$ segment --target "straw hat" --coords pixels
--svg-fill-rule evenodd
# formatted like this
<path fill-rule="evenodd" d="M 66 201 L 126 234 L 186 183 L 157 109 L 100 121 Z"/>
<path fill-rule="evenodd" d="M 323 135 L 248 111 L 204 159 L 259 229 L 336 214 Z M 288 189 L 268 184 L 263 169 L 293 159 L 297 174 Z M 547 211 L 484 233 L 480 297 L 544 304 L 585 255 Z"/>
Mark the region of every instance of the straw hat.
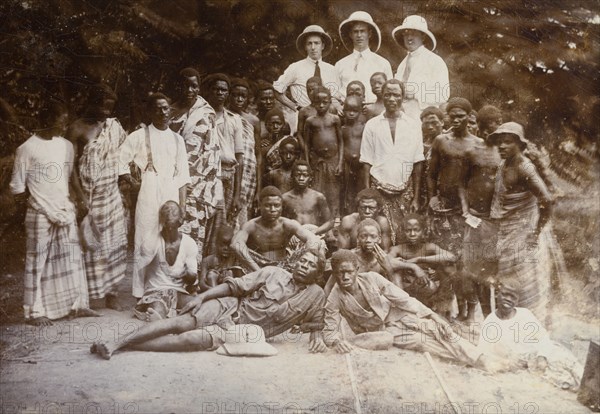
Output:
<path fill-rule="evenodd" d="M 353 45 L 348 33 L 352 26 L 352 23 L 360 22 L 369 25 L 373 30 L 374 35 L 376 35 L 376 47 L 371 48 L 374 52 L 378 51 L 381 45 L 381 34 L 380 30 L 373 20 L 369 13 L 362 11 L 357 11 L 352 13 L 349 17 L 340 24 L 339 29 L 339 34 L 345 48 L 349 51 L 353 51 Z M 369 38 L 370 43 L 374 42 L 372 38 Z"/>
<path fill-rule="evenodd" d="M 333 46 L 333 41 L 329 34 L 327 34 L 321 26 L 317 25 L 308 25 L 304 30 L 297 38 L 296 43 L 296 48 L 301 54 L 305 54 L 306 52 L 305 48 L 306 38 L 311 35 L 319 35 L 323 40 L 324 44 L 324 48 L 322 54 L 323 57 L 328 55 L 331 51 Z"/>
<path fill-rule="evenodd" d="M 429 39 L 431 41 L 430 48 L 433 51 L 436 47 L 436 40 L 434 35 L 429 31 L 428 27 L 427 22 L 423 17 L 416 15 L 412 15 L 406 17 L 401 25 L 392 30 L 392 36 L 397 44 L 402 47 L 405 48 L 403 36 L 403 30 L 416 30 L 425 34 Z M 428 39 L 424 39 L 424 42 Z"/>
<path fill-rule="evenodd" d="M 500 134 L 510 134 L 516 136 L 521 144 L 522 148 L 528 147 L 529 141 L 525 137 L 523 127 L 519 124 L 515 122 L 508 122 L 501 125 L 493 132 L 488 136 L 488 140 L 495 145 L 498 138 Z"/>
<path fill-rule="evenodd" d="M 251 324 L 235 325 L 227 330 L 224 335 L 224 343 L 217 349 L 217 353 L 221 355 L 232 356 L 272 356 L 277 354 L 277 350 L 271 345 L 266 342 L 264 330 L 260 326 Z"/>

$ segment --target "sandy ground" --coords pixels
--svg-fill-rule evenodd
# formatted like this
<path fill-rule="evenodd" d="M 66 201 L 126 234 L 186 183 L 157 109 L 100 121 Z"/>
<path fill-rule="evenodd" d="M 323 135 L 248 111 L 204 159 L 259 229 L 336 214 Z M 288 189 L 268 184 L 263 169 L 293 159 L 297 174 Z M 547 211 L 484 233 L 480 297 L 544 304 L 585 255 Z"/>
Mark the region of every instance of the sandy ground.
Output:
<path fill-rule="evenodd" d="M 354 413 L 356 409 L 347 359 L 331 350 L 324 354 L 311 354 L 307 352 L 308 335 L 280 335 L 271 342 L 280 353 L 271 358 L 236 358 L 221 356 L 213 352 L 181 353 L 155 353 L 130 351 L 115 354 L 109 362 L 89 353 L 90 342 L 101 338 L 107 340 L 136 328 L 143 323 L 132 318 L 130 311 L 117 312 L 105 309 L 103 317 L 60 321 L 50 327 L 36 328 L 18 324 L 1 326 L 0 395 L 0 413 L 104 413 L 117 414 L 182 412 L 187 413 Z M 454 412 L 423 354 L 393 348 L 387 351 L 353 350 L 350 359 L 362 410 L 366 413 L 450 413 Z M 575 393 L 560 390 L 525 372 L 489 375 L 481 371 L 433 358 L 447 383 L 459 413 L 584 413 L 589 411 L 577 402 Z M 562 340 L 584 362 L 589 339 L 600 339 L 599 325 L 580 321 L 563 313 L 554 322 L 554 336 Z M 127 297 L 128 283 L 123 281 L 123 297 Z M 134 300 L 128 299 L 125 304 L 131 306 Z"/>

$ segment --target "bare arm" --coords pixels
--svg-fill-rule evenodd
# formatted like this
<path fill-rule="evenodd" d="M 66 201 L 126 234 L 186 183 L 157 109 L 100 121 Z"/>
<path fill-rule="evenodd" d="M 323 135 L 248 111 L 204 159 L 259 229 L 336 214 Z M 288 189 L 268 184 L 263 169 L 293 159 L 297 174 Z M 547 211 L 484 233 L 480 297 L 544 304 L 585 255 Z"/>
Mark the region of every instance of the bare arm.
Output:
<path fill-rule="evenodd" d="M 456 256 L 452 253 L 441 248 L 433 243 L 428 243 L 426 247 L 426 256 L 416 257 L 408 261 L 414 263 L 420 263 L 434 265 L 439 264 L 443 265 L 452 264 L 456 262 L 457 260 Z"/>
<path fill-rule="evenodd" d="M 250 222 L 245 223 L 242 227 L 234 236 L 231 243 L 231 248 L 235 251 L 239 258 L 245 262 L 253 270 L 251 271 L 256 271 L 260 269 L 257 263 L 254 261 L 249 253 L 249 249 L 247 246 L 247 241 L 249 237 L 249 233 L 253 231 L 254 223 L 253 221 L 248 221 Z"/>
<path fill-rule="evenodd" d="M 338 245 L 340 249 L 349 249 L 351 246 L 351 237 L 352 225 L 347 218 L 342 218 L 339 228 L 338 237 Z"/>
<path fill-rule="evenodd" d="M 324 196 L 320 196 L 317 201 L 318 205 L 318 209 L 320 213 L 320 225 L 318 229 L 314 233 L 318 235 L 323 234 L 330 230 L 333 226 L 333 220 L 331 220 L 331 215 L 329 207 L 327 201 Z"/>
<path fill-rule="evenodd" d="M 312 117 L 310 117 L 305 120 L 303 136 L 304 141 L 302 144 L 304 147 L 305 160 L 309 163 L 309 149 L 311 141 L 311 135 L 310 118 Z"/>
<path fill-rule="evenodd" d="M 381 246 L 386 252 L 389 251 L 392 246 L 391 233 L 389 221 L 385 217 L 381 217 L 381 219 L 376 220 L 380 226 L 381 230 Z"/>
<path fill-rule="evenodd" d="M 437 197 L 437 179 L 439 167 L 439 148 L 438 150 L 439 142 L 440 137 L 437 137 L 432 144 L 431 153 L 431 157 L 429 163 L 429 170 L 427 178 L 428 194 L 430 198 Z"/>
<path fill-rule="evenodd" d="M 323 247 L 323 244 L 319 237 L 318 237 L 313 233 L 300 225 L 300 223 L 294 220 L 286 219 L 284 221 L 284 226 L 289 230 L 295 234 L 301 241 L 303 241 L 308 248 L 315 248 L 319 249 Z"/>
<path fill-rule="evenodd" d="M 416 212 L 419 210 L 420 202 L 421 185 L 422 177 L 423 161 L 414 164 L 412 173 L 414 193 L 413 199 L 411 203 L 412 210 Z"/>
<path fill-rule="evenodd" d="M 70 182 L 72 190 L 72 194 L 75 198 L 76 203 L 81 208 L 87 211 L 89 208 L 89 203 L 83 189 L 79 175 L 79 155 L 80 151 L 79 142 L 80 138 L 77 133 L 75 123 L 69 127 L 66 133 L 66 138 L 73 144 L 74 156 L 74 164 Z"/>
<path fill-rule="evenodd" d="M 372 166 L 371 164 L 365 163 L 363 165 L 363 174 L 364 184 L 365 188 L 370 188 L 370 170 Z"/>
<path fill-rule="evenodd" d="M 536 235 L 538 235 L 551 218 L 553 210 L 553 202 L 551 194 L 549 192 L 547 187 L 535 168 L 532 162 L 524 164 L 520 164 L 519 173 L 524 176 L 526 185 L 529 189 L 537 198 L 539 207 L 539 217 L 536 230 Z"/>
<path fill-rule="evenodd" d="M 468 214 L 469 212 L 469 202 L 467 196 L 467 184 L 470 180 L 471 168 L 470 155 L 468 151 L 465 155 L 465 159 L 463 165 L 463 171 L 462 175 L 463 179 L 459 180 L 458 193 L 461 204 L 462 211 L 463 215 Z"/>
<path fill-rule="evenodd" d="M 336 136 L 338 145 L 338 166 L 337 171 L 338 175 L 342 174 L 343 170 L 344 150 L 344 141 L 341 128 L 341 122 L 339 117 L 336 114 L 334 123 L 336 132 Z"/>
<path fill-rule="evenodd" d="M 297 104 L 290 100 L 285 94 L 286 93 L 280 93 L 276 91 L 275 92 L 276 99 L 284 105 L 293 110 L 297 110 Z"/>

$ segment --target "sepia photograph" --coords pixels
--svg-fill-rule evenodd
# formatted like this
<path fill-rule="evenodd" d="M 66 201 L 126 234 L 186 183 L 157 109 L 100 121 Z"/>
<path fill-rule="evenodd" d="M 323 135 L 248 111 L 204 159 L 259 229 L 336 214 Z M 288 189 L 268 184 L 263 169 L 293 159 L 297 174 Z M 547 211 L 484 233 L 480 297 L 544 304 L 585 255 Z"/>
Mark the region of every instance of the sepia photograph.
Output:
<path fill-rule="evenodd" d="M 282 413 L 501 414 L 600 413 L 600 0 L 1 0 L 0 17 L 0 414 Z"/>

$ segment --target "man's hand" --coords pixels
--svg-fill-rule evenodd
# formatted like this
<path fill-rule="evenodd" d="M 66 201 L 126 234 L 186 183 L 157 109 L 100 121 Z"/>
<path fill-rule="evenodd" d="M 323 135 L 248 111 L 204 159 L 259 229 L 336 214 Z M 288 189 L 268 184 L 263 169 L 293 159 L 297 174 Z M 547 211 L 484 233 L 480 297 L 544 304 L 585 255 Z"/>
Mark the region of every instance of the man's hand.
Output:
<path fill-rule="evenodd" d="M 429 284 L 430 280 L 428 274 L 419 266 L 415 264 L 412 269 L 413 272 L 415 276 L 418 280 L 418 283 L 422 286 L 426 286 Z"/>
<path fill-rule="evenodd" d="M 336 100 L 332 100 L 330 106 L 334 108 L 338 116 L 342 117 L 343 119 L 344 114 L 343 110 L 343 106 Z"/>
<path fill-rule="evenodd" d="M 453 330 L 451 325 L 443 318 L 435 313 L 431 313 L 430 317 L 437 325 L 438 323 L 440 333 L 442 334 L 444 339 L 450 340 L 458 334 Z"/>
<path fill-rule="evenodd" d="M 376 259 L 379 264 L 386 272 L 391 273 L 393 272 L 393 268 L 391 263 L 387 255 L 383 249 L 378 245 L 376 243 L 374 250 L 374 254 Z"/>
<path fill-rule="evenodd" d="M 187 313 L 190 312 L 193 314 L 197 312 L 200 308 L 202 304 L 204 301 L 204 295 L 201 293 L 192 299 L 180 310 L 179 314 L 182 315 Z"/>
<path fill-rule="evenodd" d="M 228 221 L 233 221 L 238 215 L 242 208 L 242 204 L 241 200 L 239 196 L 238 196 L 234 198 L 231 208 L 228 215 Z"/>
<path fill-rule="evenodd" d="M 351 344 L 346 341 L 342 340 L 340 340 L 334 345 L 334 349 L 339 353 L 348 353 L 354 348 Z"/>
<path fill-rule="evenodd" d="M 336 168 L 335 173 L 336 176 L 340 176 L 343 172 L 343 164 L 338 164 Z"/>
<path fill-rule="evenodd" d="M 310 336 L 309 347 L 309 352 L 312 353 L 321 353 L 326 351 L 327 347 L 324 341 L 323 340 L 321 332 L 311 332 Z"/>

